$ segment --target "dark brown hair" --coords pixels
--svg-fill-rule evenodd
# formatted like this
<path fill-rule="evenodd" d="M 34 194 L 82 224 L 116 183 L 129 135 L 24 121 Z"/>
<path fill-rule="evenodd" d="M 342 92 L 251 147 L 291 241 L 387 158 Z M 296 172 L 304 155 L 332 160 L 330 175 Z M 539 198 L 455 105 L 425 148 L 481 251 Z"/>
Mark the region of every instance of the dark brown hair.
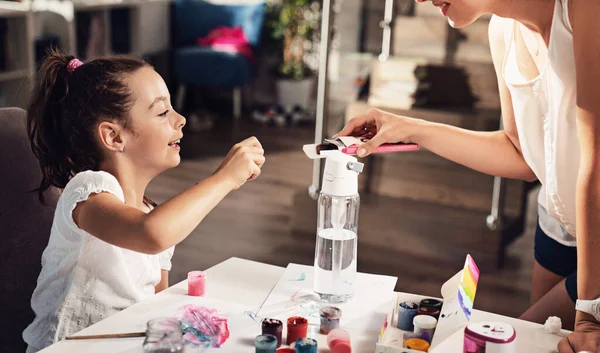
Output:
<path fill-rule="evenodd" d="M 75 174 L 87 170 L 97 170 L 102 154 L 94 135 L 98 124 L 103 121 L 111 121 L 119 123 L 127 128 L 129 123 L 129 112 L 134 101 L 133 95 L 125 81 L 126 77 L 141 68 L 149 65 L 144 61 L 136 58 L 116 56 L 99 58 L 86 63 L 71 72 L 66 67 L 74 57 L 62 54 L 55 49 L 50 49 L 37 74 L 29 108 L 27 114 L 27 124 L 28 134 L 33 152 L 39 161 L 43 176 L 38 190 L 40 202 L 44 202 L 43 192 L 51 186 L 63 189 Z"/>

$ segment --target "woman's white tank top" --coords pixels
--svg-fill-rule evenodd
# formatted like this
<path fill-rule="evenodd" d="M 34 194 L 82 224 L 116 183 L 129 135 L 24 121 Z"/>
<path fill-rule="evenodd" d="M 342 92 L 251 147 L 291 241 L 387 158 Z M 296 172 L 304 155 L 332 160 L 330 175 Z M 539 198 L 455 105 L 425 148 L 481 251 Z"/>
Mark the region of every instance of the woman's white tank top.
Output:
<path fill-rule="evenodd" d="M 511 21 L 503 28 L 512 29 L 505 32 L 506 37 L 507 51 L 503 64 L 502 73 L 511 95 L 521 149 L 525 160 L 543 185 L 539 195 L 540 215 L 540 225 L 547 234 L 564 245 L 575 246 L 575 215 L 576 211 L 575 196 L 580 154 L 576 123 L 576 74 L 572 30 L 568 14 L 568 0 L 556 0 L 548 48 L 548 58 L 538 77 L 528 81 L 519 72 L 515 50 L 514 19 L 499 19 L 503 21 Z M 557 222 L 546 216 L 546 214 L 559 221 L 563 229 L 556 224 Z"/>

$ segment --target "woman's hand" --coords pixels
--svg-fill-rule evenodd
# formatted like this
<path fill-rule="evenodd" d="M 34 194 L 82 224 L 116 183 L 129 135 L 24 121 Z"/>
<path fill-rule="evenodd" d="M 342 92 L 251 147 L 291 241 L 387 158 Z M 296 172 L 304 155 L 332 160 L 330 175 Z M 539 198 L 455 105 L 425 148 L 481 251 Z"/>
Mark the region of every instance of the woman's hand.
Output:
<path fill-rule="evenodd" d="M 234 190 L 237 189 L 247 181 L 256 179 L 261 174 L 261 168 L 265 162 L 264 151 L 261 144 L 256 137 L 251 137 L 233 146 L 215 173 L 215 174 L 231 181 Z"/>
<path fill-rule="evenodd" d="M 577 353 L 579 352 L 600 353 L 600 324 L 592 317 L 586 314 L 578 313 L 578 320 L 577 320 L 574 332 L 559 342 L 558 347 L 559 353 Z"/>
<path fill-rule="evenodd" d="M 364 137 L 370 140 L 361 146 L 357 153 L 358 157 L 364 157 L 372 153 L 376 148 L 385 143 L 396 143 L 400 142 L 407 143 L 414 143 L 417 130 L 421 120 L 392 114 L 376 109 L 371 109 L 366 113 L 358 116 L 353 119 L 334 137 L 343 136 L 347 136 Z"/>

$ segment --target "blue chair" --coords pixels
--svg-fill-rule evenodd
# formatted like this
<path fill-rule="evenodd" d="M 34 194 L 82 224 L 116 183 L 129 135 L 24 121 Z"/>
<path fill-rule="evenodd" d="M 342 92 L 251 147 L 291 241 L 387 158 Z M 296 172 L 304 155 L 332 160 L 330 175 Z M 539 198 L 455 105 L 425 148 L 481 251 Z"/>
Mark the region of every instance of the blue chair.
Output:
<path fill-rule="evenodd" d="M 255 68 L 243 54 L 231 53 L 215 50 L 195 44 L 197 39 L 205 37 L 212 30 L 220 26 L 233 27 L 242 27 L 247 38 L 255 53 L 260 42 L 261 32 L 264 20 L 266 7 L 266 2 L 255 2 L 248 4 L 238 4 L 234 5 L 216 4 L 201 0 L 175 0 L 174 5 L 177 32 L 176 39 L 176 48 L 174 52 L 174 74 L 178 84 L 178 90 L 176 98 L 176 108 L 182 112 L 187 86 L 216 86 L 233 88 L 233 115 L 236 120 L 241 119 L 242 93 L 242 87 L 253 79 L 255 72 Z"/>

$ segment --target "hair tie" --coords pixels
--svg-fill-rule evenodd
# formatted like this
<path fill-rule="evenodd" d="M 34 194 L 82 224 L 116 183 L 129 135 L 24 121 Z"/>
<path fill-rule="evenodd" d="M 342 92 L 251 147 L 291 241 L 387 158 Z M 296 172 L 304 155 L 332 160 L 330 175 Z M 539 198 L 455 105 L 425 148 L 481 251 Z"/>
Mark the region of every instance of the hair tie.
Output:
<path fill-rule="evenodd" d="M 71 60 L 70 60 L 67 66 L 67 70 L 71 73 L 75 72 L 73 71 L 84 64 L 77 58 L 75 58 Z"/>

